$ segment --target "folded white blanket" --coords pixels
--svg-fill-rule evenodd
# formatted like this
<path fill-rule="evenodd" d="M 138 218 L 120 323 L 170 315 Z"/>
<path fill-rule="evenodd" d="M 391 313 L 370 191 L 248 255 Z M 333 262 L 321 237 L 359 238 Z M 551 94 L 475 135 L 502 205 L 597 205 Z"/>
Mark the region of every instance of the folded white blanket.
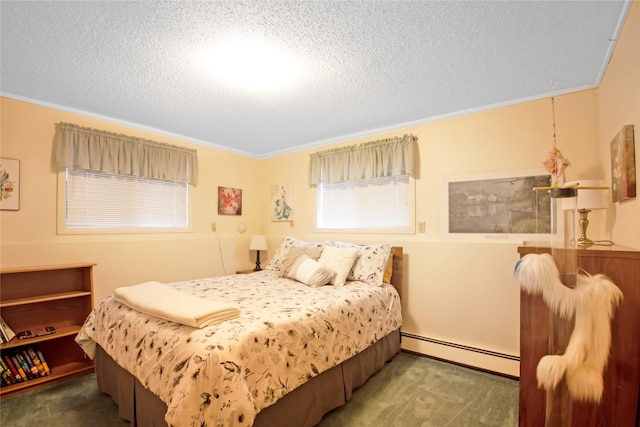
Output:
<path fill-rule="evenodd" d="M 240 310 L 236 307 L 205 299 L 181 292 L 163 283 L 152 281 L 131 286 L 115 288 L 114 295 L 116 300 L 134 309 L 147 314 L 197 328 L 202 328 L 240 316 Z"/>

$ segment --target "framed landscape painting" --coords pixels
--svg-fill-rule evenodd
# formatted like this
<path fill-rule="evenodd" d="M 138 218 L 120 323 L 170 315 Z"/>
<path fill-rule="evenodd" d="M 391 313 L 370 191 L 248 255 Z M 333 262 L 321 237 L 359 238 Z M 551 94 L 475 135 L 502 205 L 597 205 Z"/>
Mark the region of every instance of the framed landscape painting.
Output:
<path fill-rule="evenodd" d="M 446 200 L 443 204 L 442 223 L 446 232 L 445 237 L 450 240 L 493 241 L 517 241 L 530 240 L 550 232 L 550 202 L 548 192 L 533 191 L 533 187 L 547 187 L 551 185 L 551 175 L 541 169 L 494 172 L 446 178 L 443 193 Z"/>

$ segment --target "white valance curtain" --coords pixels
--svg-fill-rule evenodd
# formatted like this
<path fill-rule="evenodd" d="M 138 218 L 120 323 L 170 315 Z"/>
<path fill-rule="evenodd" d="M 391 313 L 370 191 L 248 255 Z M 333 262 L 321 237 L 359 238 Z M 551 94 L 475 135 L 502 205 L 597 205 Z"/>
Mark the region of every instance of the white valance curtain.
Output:
<path fill-rule="evenodd" d="M 193 184 L 198 184 L 198 163 L 196 150 L 129 136 L 83 127 L 68 123 L 57 123 L 56 142 L 56 164 L 59 169 L 87 170 L 112 174 L 131 175 L 142 178 Z"/>
<path fill-rule="evenodd" d="M 405 135 L 401 137 L 391 138 L 340 148 L 327 150 L 310 155 L 309 184 L 314 185 L 321 183 L 333 183 L 372 178 L 414 174 L 414 150 L 417 139 L 414 135 Z"/>

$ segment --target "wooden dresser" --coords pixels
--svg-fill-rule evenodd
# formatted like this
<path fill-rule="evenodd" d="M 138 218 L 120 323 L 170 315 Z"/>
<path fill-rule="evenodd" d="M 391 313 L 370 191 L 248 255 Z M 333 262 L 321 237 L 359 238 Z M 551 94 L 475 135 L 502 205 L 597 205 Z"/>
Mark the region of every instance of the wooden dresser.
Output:
<path fill-rule="evenodd" d="M 600 404 L 572 403 L 571 426 L 580 427 L 638 427 L 640 423 L 640 251 L 617 246 L 596 246 L 579 250 L 579 266 L 591 274 L 601 273 L 608 276 L 622 291 L 624 298 L 616 311 L 611 325 L 612 337 L 609 360 L 604 372 L 604 391 Z M 519 402 L 519 427 L 540 427 L 545 425 L 545 391 L 537 387 L 536 368 L 540 359 L 549 352 L 549 324 L 555 320 L 540 295 L 533 296 L 521 291 L 520 324 L 520 379 Z M 520 256 L 532 253 L 550 253 L 550 247 L 524 245 L 518 248 Z"/>

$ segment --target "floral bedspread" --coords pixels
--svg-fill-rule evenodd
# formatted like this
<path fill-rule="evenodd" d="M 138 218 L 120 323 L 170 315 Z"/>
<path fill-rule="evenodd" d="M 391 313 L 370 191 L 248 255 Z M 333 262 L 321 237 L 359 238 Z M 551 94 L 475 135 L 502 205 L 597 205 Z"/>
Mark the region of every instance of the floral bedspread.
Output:
<path fill-rule="evenodd" d="M 277 272 L 263 271 L 247 275 L 235 275 L 172 283 L 176 289 L 207 299 L 230 302 L 241 309 L 240 317 L 212 326 L 198 329 L 146 315 L 135 311 L 109 297 L 100 303 L 87 319 L 76 340 L 89 354 L 92 344 L 97 343 L 121 366 L 138 378 L 141 383 L 168 405 L 165 419 L 170 426 L 251 426 L 257 413 L 309 379 L 357 354 L 374 342 L 400 327 L 402 322 L 399 296 L 391 285 L 380 287 L 360 282 L 349 282 L 343 287 L 327 286 L 312 288 L 291 279 L 277 277 Z"/>

